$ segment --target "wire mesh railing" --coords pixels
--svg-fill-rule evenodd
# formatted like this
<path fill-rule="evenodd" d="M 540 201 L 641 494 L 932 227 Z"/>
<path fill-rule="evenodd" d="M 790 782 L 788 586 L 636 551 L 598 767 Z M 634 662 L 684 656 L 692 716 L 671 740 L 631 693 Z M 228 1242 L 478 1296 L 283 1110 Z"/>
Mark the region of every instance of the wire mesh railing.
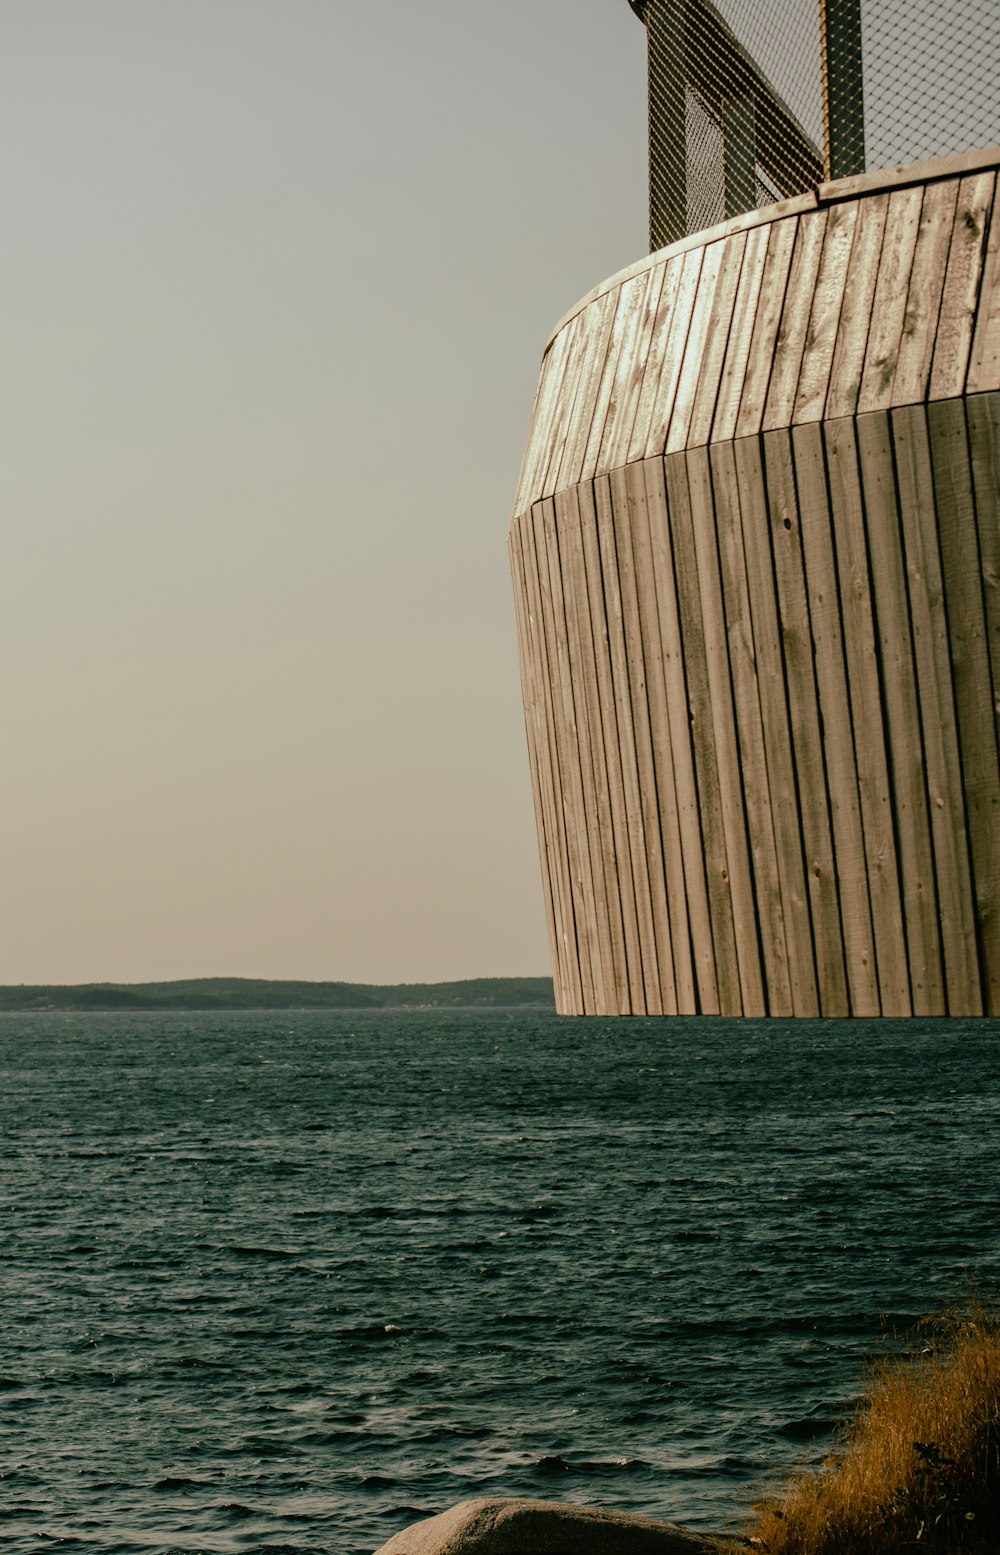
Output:
<path fill-rule="evenodd" d="M 805 191 L 822 181 L 1000 143 L 1000 7 L 995 0 L 920 0 L 904 6 L 897 0 L 629 0 L 648 34 L 649 84 L 650 236 L 653 249 L 726 218 Z"/>

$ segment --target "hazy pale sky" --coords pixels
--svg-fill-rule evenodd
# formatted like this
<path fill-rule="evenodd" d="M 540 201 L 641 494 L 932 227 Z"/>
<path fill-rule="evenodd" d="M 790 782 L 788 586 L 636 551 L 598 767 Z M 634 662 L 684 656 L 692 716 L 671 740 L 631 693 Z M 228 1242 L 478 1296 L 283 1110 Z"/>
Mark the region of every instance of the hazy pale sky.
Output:
<path fill-rule="evenodd" d="M 382 981 L 544 973 L 548 963 L 504 542 L 541 351 L 551 327 L 582 292 L 645 252 L 644 33 L 624 0 L 379 0 L 0 0 L 0 106 L 5 238 L 0 614 L 2 769 L 0 982 L 138 980 L 212 974 Z"/>

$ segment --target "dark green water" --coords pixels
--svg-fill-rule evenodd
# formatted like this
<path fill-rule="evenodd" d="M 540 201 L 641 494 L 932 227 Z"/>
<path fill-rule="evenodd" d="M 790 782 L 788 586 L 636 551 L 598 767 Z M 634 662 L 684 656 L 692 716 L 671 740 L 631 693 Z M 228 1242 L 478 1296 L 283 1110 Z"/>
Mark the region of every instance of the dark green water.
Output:
<path fill-rule="evenodd" d="M 12 1550 L 317 1552 L 368 1555 L 404 1524 L 470 1495 L 499 1493 L 596 1502 L 708 1527 L 734 1527 L 766 1472 L 822 1455 L 883 1332 L 961 1297 L 971 1274 L 988 1293 L 1000 1288 L 1000 1023 L 562 1021 L 532 1012 L 381 1012 L 202 1015 L 0 1016 L 0 1428 L 0 1543 Z"/>

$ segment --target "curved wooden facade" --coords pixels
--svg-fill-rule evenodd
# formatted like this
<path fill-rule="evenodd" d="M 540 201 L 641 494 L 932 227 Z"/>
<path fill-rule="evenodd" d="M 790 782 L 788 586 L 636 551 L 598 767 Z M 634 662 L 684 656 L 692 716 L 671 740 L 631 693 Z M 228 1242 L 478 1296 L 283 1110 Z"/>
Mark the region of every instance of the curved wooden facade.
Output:
<path fill-rule="evenodd" d="M 558 1007 L 562 1013 L 814 1016 L 996 1014 L 1000 1009 L 1000 182 L 1000 150 L 835 183 L 673 245 L 600 286 L 559 325 L 545 354 L 510 533 L 527 730 Z"/>

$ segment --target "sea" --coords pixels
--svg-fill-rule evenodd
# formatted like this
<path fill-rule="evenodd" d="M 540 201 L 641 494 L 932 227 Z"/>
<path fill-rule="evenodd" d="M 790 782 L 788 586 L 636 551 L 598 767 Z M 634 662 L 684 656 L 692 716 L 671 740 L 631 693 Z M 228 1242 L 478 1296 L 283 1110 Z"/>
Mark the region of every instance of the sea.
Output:
<path fill-rule="evenodd" d="M 1000 1023 L 983 1021 L 820 1022 L 562 1019 L 542 1010 L 46 1014 L 0 1015 L 0 1545 L 13 1552 L 252 1552 L 256 1555 L 370 1555 L 402 1527 L 472 1496 L 526 1496 L 602 1505 L 720 1531 L 740 1530 L 754 1501 L 797 1466 L 822 1461 L 859 1396 L 866 1370 L 927 1315 L 1000 1290 Z"/>

